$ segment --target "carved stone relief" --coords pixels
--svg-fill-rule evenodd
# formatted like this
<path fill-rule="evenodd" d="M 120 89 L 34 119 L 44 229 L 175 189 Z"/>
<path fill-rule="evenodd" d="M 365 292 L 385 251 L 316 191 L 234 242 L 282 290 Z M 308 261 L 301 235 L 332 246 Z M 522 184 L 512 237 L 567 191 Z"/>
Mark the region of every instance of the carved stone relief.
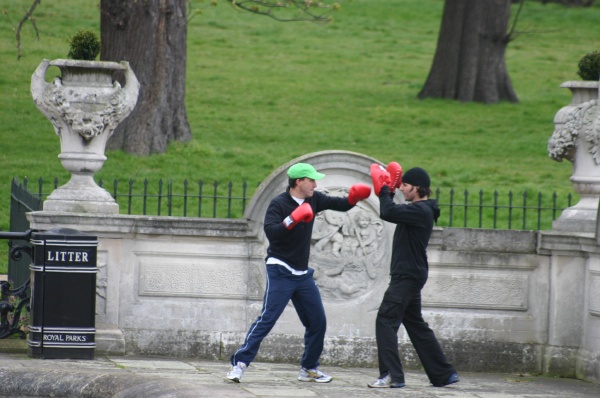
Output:
<path fill-rule="evenodd" d="M 565 122 L 555 130 L 548 142 L 548 153 L 554 160 L 561 161 L 564 157 L 573 162 L 575 154 L 573 152 L 577 146 L 577 138 L 580 134 L 588 146 L 587 150 L 593 158 L 596 165 L 600 164 L 600 154 L 598 150 L 598 146 L 600 138 L 600 107 L 597 100 L 591 100 L 568 110 L 564 116 Z"/>
<path fill-rule="evenodd" d="M 324 298 L 344 300 L 357 297 L 369 289 L 381 273 L 386 252 L 384 241 L 384 227 L 383 223 L 377 214 L 362 201 L 348 212 L 340 212 L 329 210 L 324 211 L 316 215 L 312 238 L 310 266 L 315 269 L 314 277 Z M 348 195 L 348 189 L 341 188 L 335 189 L 322 190 L 329 195 L 336 196 L 344 196 Z"/>

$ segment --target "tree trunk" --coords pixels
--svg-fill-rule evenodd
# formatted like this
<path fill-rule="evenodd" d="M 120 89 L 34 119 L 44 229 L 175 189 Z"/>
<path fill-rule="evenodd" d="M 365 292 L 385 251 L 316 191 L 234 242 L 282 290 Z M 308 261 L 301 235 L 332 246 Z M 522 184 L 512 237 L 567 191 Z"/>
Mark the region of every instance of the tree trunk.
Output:
<path fill-rule="evenodd" d="M 107 144 L 108 149 L 121 149 L 127 152 L 142 155 L 165 152 L 169 141 L 187 141 L 191 139 L 191 133 L 186 113 L 185 96 L 187 21 L 186 16 L 185 1 L 177 0 L 149 0 L 141 1 L 101 0 L 101 60 L 112 61 L 128 61 L 141 85 L 140 93 L 136 108 L 119 126 Z"/>
<path fill-rule="evenodd" d="M 417 98 L 443 98 L 469 102 L 495 103 L 502 101 L 518 102 L 517 96 L 513 89 L 505 64 L 505 52 L 509 39 L 507 28 L 510 15 L 510 0 L 446 0 L 441 25 L 435 57 L 427 80 Z"/>

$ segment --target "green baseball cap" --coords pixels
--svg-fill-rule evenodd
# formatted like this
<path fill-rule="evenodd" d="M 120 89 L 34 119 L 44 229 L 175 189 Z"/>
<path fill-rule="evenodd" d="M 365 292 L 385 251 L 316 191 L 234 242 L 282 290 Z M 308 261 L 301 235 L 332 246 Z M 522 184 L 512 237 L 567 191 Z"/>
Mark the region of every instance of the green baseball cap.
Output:
<path fill-rule="evenodd" d="M 322 179 L 325 175 L 316 171 L 316 170 L 312 165 L 305 163 L 297 163 L 288 168 L 287 174 L 290 179 L 310 178 L 316 180 Z"/>

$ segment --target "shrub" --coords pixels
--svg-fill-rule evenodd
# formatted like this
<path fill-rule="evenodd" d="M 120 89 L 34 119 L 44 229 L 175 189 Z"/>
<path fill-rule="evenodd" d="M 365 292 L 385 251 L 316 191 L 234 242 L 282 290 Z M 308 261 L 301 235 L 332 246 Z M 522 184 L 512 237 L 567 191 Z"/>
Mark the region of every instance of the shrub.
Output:
<path fill-rule="evenodd" d="M 587 54 L 580 59 L 578 66 L 578 75 L 584 80 L 591 80 L 598 81 L 600 78 L 600 51 L 595 51 Z"/>
<path fill-rule="evenodd" d="M 95 33 L 90 30 L 79 30 L 74 36 L 69 38 L 70 49 L 67 57 L 74 59 L 94 61 L 100 52 L 101 45 L 100 41 Z"/>

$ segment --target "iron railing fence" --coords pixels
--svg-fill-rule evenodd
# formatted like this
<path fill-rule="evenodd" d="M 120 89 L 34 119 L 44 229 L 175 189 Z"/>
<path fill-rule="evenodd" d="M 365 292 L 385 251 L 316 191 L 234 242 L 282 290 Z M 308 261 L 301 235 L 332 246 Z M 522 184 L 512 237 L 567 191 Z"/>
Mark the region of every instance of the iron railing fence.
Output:
<path fill-rule="evenodd" d="M 22 186 L 18 184 L 13 179 L 11 186 L 10 223 L 10 231 L 14 233 L 21 233 L 29 230 L 30 224 L 26 217 L 26 213 L 32 211 L 42 209 L 43 201 L 36 195 L 32 195 Z M 16 286 L 20 286 L 28 280 L 30 276 L 29 264 L 31 263 L 31 259 L 26 256 L 18 256 L 8 255 L 8 279 L 12 281 Z M 15 237 L 7 241 L 10 252 L 15 248 L 25 246 L 31 248 L 32 246 L 29 239 L 19 239 Z"/>
<path fill-rule="evenodd" d="M 549 194 L 527 191 L 516 193 L 512 191 L 500 192 L 496 190 L 490 193 L 480 190 L 474 195 L 468 190 L 458 191 L 453 188 L 444 189 L 438 188 L 434 190 L 433 198 L 437 200 L 442 213 L 436 225 L 445 227 L 499 229 L 541 230 L 552 229 L 552 223 L 564 209 L 571 206 L 576 197 L 570 193 L 561 198 L 556 192 Z M 120 206 L 121 214 L 158 215 L 213 218 L 241 218 L 243 214 L 250 197 L 253 193 L 246 182 L 240 184 L 212 182 L 207 184 L 202 180 L 193 181 L 185 180 L 177 186 L 171 179 L 160 179 L 153 185 L 147 178 L 140 182 L 130 179 L 124 183 L 115 178 L 110 187 L 105 187 Z M 15 183 L 42 201 L 47 197 L 51 191 L 59 186 L 59 181 L 56 177 L 50 184 L 41 178 L 37 182 L 37 190 L 30 189 L 30 183 L 27 178 Z M 104 182 L 99 180 L 98 185 L 103 186 Z"/>
<path fill-rule="evenodd" d="M 545 195 L 541 192 L 533 193 L 526 190 L 517 195 L 511 190 L 501 195 L 496 189 L 492 194 L 487 194 L 482 190 L 476 193 L 475 200 L 471 200 L 471 193 L 467 190 L 462 191 L 462 195 L 452 188 L 445 194 L 439 188 L 434 191 L 434 198 L 438 200 L 438 204 L 442 212 L 437 224 L 439 226 L 471 228 L 535 230 L 552 229 L 552 222 L 557 219 L 565 208 L 572 206 L 574 196 L 570 193 L 561 199 L 555 191 L 550 195 Z"/>
<path fill-rule="evenodd" d="M 206 183 L 202 180 L 192 181 L 185 179 L 180 186 L 176 187 L 171 178 L 166 180 L 161 179 L 153 186 L 147 178 L 140 182 L 130 179 L 124 183 L 117 179 L 113 180 L 112 185 L 106 187 L 103 179 L 97 181 L 99 186 L 107 190 L 119 205 L 120 212 L 124 214 L 195 217 L 212 218 L 241 218 L 249 199 L 248 183 L 244 182 L 239 185 L 234 185 L 232 181 L 222 184 L 217 181 Z M 25 177 L 21 183 L 13 180 L 13 185 L 18 185 L 37 198 L 44 200 L 49 196 L 52 191 L 61 185 L 58 178 L 54 178 L 50 183 L 42 178 L 37 179 L 37 188 L 31 187 L 32 183 Z"/>

